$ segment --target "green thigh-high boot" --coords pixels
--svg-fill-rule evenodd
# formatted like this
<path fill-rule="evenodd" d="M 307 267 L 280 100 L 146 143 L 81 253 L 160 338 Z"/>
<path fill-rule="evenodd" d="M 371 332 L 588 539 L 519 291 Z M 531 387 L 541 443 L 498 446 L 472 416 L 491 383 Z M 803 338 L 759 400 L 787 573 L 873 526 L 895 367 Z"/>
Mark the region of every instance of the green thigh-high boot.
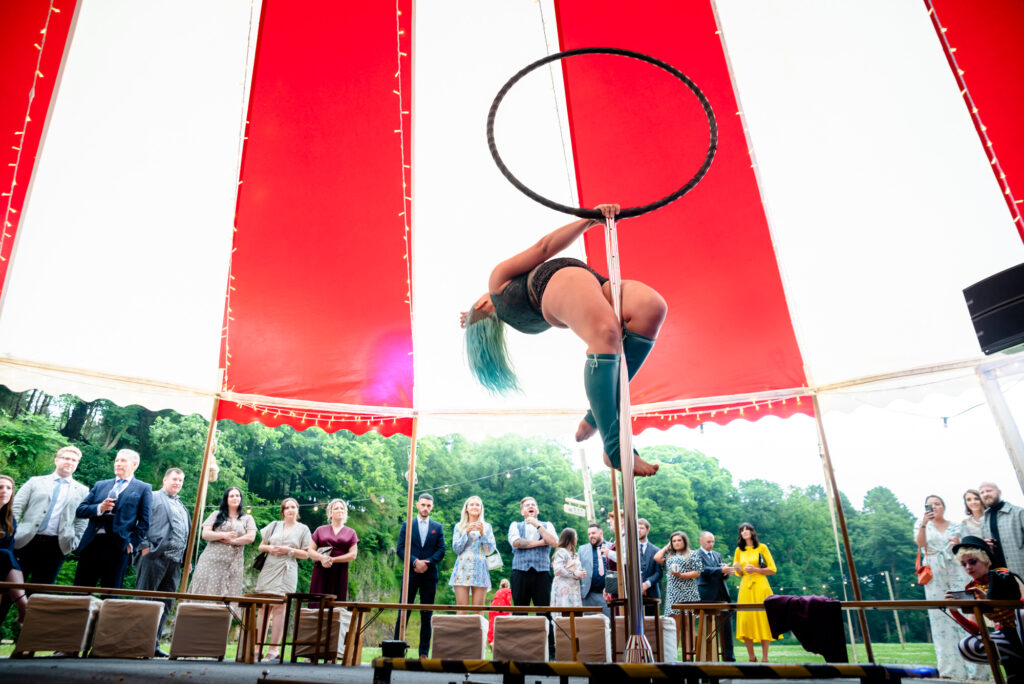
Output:
<path fill-rule="evenodd" d="M 626 330 L 623 337 L 623 351 L 627 367 L 628 379 L 632 380 L 642 366 L 652 350 L 656 340 L 630 331 Z M 592 412 L 588 410 L 584 417 L 585 421 L 593 427 L 598 427 Z"/>
<path fill-rule="evenodd" d="M 605 452 L 608 456 L 613 468 L 620 468 L 619 437 L 619 378 L 621 354 L 598 354 L 588 353 L 585 369 L 584 385 L 591 409 L 596 421 L 597 427 L 602 437 Z"/>

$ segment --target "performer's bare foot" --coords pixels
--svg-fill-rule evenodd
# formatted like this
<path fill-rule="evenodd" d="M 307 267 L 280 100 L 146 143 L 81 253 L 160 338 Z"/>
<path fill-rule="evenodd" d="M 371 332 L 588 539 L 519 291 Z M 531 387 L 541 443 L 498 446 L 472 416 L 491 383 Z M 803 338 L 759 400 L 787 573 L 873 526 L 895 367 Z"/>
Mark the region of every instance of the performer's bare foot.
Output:
<path fill-rule="evenodd" d="M 586 419 L 582 419 L 575 434 L 575 440 L 578 442 L 582 442 L 587 440 L 593 436 L 597 432 L 597 428 L 591 425 Z"/>
<path fill-rule="evenodd" d="M 657 473 L 660 466 L 657 464 L 651 464 L 643 460 L 638 453 L 634 451 L 633 458 L 633 468 L 634 476 L 643 477 L 652 476 Z M 603 454 L 603 461 L 609 468 L 613 468 L 607 454 Z"/>

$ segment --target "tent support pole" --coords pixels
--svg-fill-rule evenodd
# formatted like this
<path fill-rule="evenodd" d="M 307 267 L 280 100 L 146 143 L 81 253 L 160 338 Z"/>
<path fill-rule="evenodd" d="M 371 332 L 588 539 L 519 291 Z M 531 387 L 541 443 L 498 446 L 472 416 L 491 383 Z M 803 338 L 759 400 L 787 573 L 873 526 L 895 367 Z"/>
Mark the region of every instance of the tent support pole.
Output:
<path fill-rule="evenodd" d="M 208 473 L 210 460 L 214 449 L 217 419 L 220 397 L 218 396 L 214 398 L 204 450 L 194 509 L 182 567 L 182 578 L 179 588 L 179 592 L 186 592 L 190 575 L 192 557 L 196 545 L 199 527 L 204 518 L 203 513 L 205 505 L 208 483 Z"/>
<path fill-rule="evenodd" d="M 855 601 L 863 600 L 847 527 L 839 489 L 837 485 L 823 424 L 821 411 L 817 395 L 812 395 L 813 405 L 822 453 L 822 459 L 832 492 L 837 519 L 843 539 L 845 553 Z M 857 612 L 868 661 L 874 665 L 875 661 L 864 609 L 858 609 Z"/>
<path fill-rule="evenodd" d="M 977 373 L 984 395 L 998 427 L 1018 479 L 1019 486 L 1024 490 L 1024 441 L 1003 394 L 998 379 L 998 368 L 991 368 L 979 367 Z"/>
<path fill-rule="evenodd" d="M 413 418 L 412 425 L 408 467 L 408 475 L 407 508 L 405 521 L 406 527 L 403 562 L 402 581 L 400 596 L 400 603 L 407 604 L 409 580 L 411 545 L 411 523 L 414 519 L 413 512 L 415 485 L 417 480 L 416 473 L 418 418 Z M 398 639 L 404 641 L 406 637 L 406 629 L 410 611 L 399 611 L 399 624 Z"/>
<path fill-rule="evenodd" d="M 626 553 L 617 553 L 620 561 L 619 587 L 626 599 L 628 634 L 623 657 L 625 663 L 642 663 L 653 662 L 653 651 L 644 634 L 643 616 L 644 610 L 639 555 L 639 545 L 637 525 L 636 491 L 634 482 L 632 436 L 628 370 L 623 358 L 619 365 L 619 393 L 620 397 L 619 414 L 619 451 L 623 486 L 623 504 L 625 517 Z M 608 259 L 610 286 L 613 308 L 621 326 L 623 322 L 621 282 L 616 225 L 615 218 L 606 217 L 604 234 Z"/>

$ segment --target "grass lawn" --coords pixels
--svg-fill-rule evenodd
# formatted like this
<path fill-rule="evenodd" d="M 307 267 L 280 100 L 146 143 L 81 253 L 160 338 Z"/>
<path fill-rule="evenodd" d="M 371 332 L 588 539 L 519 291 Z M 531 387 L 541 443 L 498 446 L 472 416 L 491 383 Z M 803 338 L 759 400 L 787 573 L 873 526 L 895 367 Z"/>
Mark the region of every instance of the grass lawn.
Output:
<path fill-rule="evenodd" d="M 880 664 L 895 664 L 936 666 L 936 658 L 933 645 L 929 642 L 908 643 L 902 648 L 900 644 L 872 643 L 875 661 Z M 769 652 L 769 659 L 774 662 L 783 663 L 823 663 L 824 659 L 820 656 L 806 652 L 794 639 L 784 639 L 793 643 L 785 644 L 773 643 Z M 858 661 L 863 664 L 868 662 L 863 644 L 858 643 L 857 648 Z M 745 660 L 745 647 L 738 644 L 735 650 L 738 660 Z M 851 664 L 853 661 L 851 650 L 848 645 L 847 649 Z M 755 644 L 755 652 L 760 658 L 760 646 Z"/>
<path fill-rule="evenodd" d="M 902 647 L 898 644 L 874 643 L 873 646 L 876 663 L 883 664 L 927 665 L 936 666 L 936 659 L 934 649 L 931 643 L 909 643 Z M 809 653 L 801 648 L 795 639 L 784 639 L 782 643 L 776 642 L 772 644 L 769 656 L 772 662 L 797 664 L 808 663 L 820 663 L 825 662 L 821 656 Z M 367 664 L 380 655 L 380 647 L 364 647 L 362 653 L 362 663 Z M 0 644 L 0 657 L 8 657 L 13 649 L 13 644 L 8 642 Z M 229 643 L 225 660 L 234 660 L 237 643 Z M 737 643 L 735 652 L 739 660 L 745 660 L 745 648 L 741 643 Z M 862 644 L 857 645 L 859 663 L 868 663 Z M 755 651 L 760 658 L 760 646 L 756 645 Z M 163 647 L 165 651 L 169 651 L 169 643 L 164 643 Z"/>

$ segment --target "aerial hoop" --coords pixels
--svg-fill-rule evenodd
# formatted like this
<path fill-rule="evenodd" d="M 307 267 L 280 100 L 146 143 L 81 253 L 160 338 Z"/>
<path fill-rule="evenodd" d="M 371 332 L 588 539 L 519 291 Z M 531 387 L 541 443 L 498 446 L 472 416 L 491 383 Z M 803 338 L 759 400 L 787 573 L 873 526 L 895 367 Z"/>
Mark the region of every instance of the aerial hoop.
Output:
<path fill-rule="evenodd" d="M 487 117 L 487 139 L 490 152 L 500 171 L 515 187 L 534 200 L 552 209 L 582 218 L 603 219 L 601 212 L 594 209 L 572 207 L 552 201 L 531 190 L 516 178 L 506 166 L 498 153 L 494 136 L 494 121 L 499 106 L 512 87 L 527 74 L 545 64 L 578 55 L 593 54 L 617 55 L 636 59 L 656 66 L 666 71 L 685 84 L 695 95 L 705 112 L 709 127 L 709 146 L 703 162 L 693 177 L 670 195 L 650 204 L 622 209 L 617 216 L 618 219 L 640 216 L 660 208 L 680 198 L 694 188 L 707 172 L 716 153 L 718 137 L 716 120 L 711 106 L 703 92 L 683 73 L 669 64 L 644 54 L 624 49 L 594 47 L 563 51 L 549 55 L 532 63 L 518 72 L 507 81 L 494 98 Z"/>

